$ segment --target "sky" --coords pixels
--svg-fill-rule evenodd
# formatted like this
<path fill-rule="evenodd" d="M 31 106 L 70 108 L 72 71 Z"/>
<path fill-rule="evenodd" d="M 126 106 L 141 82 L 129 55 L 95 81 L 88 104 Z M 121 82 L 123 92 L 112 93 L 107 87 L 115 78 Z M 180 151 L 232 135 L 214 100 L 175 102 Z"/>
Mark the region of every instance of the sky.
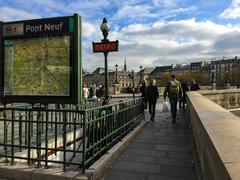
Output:
<path fill-rule="evenodd" d="M 138 71 L 140 66 L 147 67 L 153 67 L 174 64 L 185 64 L 198 61 L 210 61 L 214 59 L 233 58 L 240 55 L 240 0 L 75 0 L 0 0 L 0 21 L 10 21 L 41 18 L 64 16 L 68 16 L 77 13 L 82 17 L 82 39 L 83 67 L 85 71 L 92 71 L 98 67 L 104 67 L 104 58 L 102 53 L 92 53 L 92 41 L 96 42 L 101 41 L 102 37 L 100 26 L 104 17 L 106 17 L 110 25 L 110 29 L 108 38 L 112 41 L 119 40 L 119 51 L 109 53 L 108 60 L 109 69 L 114 69 L 115 64 L 119 64 L 119 69 L 123 68 L 125 58 L 127 62 L 128 69 Z"/>

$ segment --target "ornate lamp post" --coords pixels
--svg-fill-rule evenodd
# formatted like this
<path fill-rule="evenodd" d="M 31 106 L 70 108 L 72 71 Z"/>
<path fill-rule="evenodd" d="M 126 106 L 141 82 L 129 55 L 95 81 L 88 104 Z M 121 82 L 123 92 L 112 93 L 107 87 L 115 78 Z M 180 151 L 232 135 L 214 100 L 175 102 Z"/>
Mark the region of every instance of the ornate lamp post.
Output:
<path fill-rule="evenodd" d="M 142 66 L 138 67 L 140 68 L 140 82 L 141 84 L 143 80 L 142 77 L 142 71 L 143 67 Z"/>
<path fill-rule="evenodd" d="M 213 68 L 211 71 L 211 76 L 212 80 L 211 78 L 212 87 L 212 91 L 214 88 L 214 76 L 215 70 Z"/>
<path fill-rule="evenodd" d="M 102 24 L 101 24 L 100 28 L 102 32 L 103 38 L 101 41 L 102 42 L 92 42 L 93 50 L 94 53 L 103 53 L 105 58 L 105 91 L 104 95 L 106 100 L 105 102 L 107 102 L 109 98 L 109 94 L 108 79 L 108 66 L 107 57 L 109 52 L 119 51 L 118 50 L 118 40 L 114 41 L 109 41 L 109 39 L 107 39 L 108 33 L 110 29 L 110 27 L 108 23 L 106 18 L 103 18 Z"/>
<path fill-rule="evenodd" d="M 226 87 L 228 87 L 228 81 L 229 71 L 227 70 L 226 69 L 225 74 L 226 78 L 225 76 L 226 83 Z"/>
<path fill-rule="evenodd" d="M 132 78 L 132 87 L 133 95 L 133 99 L 135 99 L 135 83 L 134 78 L 135 80 L 134 74 L 134 70 L 132 70 L 131 74 L 128 75 L 131 80 Z"/>
<path fill-rule="evenodd" d="M 101 31 L 102 31 L 103 39 L 101 41 L 104 43 L 110 41 L 107 38 L 109 30 L 110 30 L 110 27 L 108 23 L 106 18 L 103 18 L 103 21 L 100 27 Z M 108 82 L 108 64 L 107 60 L 108 52 L 104 52 L 105 62 L 105 98 L 108 98 L 109 97 Z"/>
<path fill-rule="evenodd" d="M 118 68 L 118 64 L 116 64 L 115 67 L 116 70 L 115 77 L 116 75 L 115 80 L 115 84 L 118 84 L 117 74 L 118 70 L 117 72 Z"/>

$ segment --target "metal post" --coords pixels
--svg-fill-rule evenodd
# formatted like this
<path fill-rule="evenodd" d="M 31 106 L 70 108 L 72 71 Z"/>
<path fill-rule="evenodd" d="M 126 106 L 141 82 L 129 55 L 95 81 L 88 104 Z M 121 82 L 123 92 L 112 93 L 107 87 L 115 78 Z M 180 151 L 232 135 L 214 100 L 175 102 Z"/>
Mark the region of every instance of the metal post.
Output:
<path fill-rule="evenodd" d="M 226 85 L 226 88 L 228 88 L 228 76 L 229 72 L 228 69 L 225 73 L 226 78 L 225 76 Z"/>
<path fill-rule="evenodd" d="M 83 116 L 83 148 L 82 163 L 82 173 L 85 173 L 85 170 L 86 166 L 85 168 L 86 164 L 85 165 L 86 161 L 86 111 L 84 111 Z"/>
<path fill-rule="evenodd" d="M 214 88 L 214 70 L 212 70 L 212 91 Z"/>
<path fill-rule="evenodd" d="M 142 84 L 142 80 L 143 82 L 142 77 L 142 68 L 144 67 L 140 66 L 139 69 L 140 67 L 140 80 L 139 84 Z"/>
<path fill-rule="evenodd" d="M 135 79 L 134 74 L 134 70 L 132 70 L 132 77 L 133 89 L 132 87 L 133 93 L 133 99 L 135 99 L 135 84 L 134 77 Z"/>
<path fill-rule="evenodd" d="M 107 60 L 108 52 L 104 52 L 105 62 L 105 97 L 107 100 L 109 96 L 108 87 L 108 64 Z"/>
<path fill-rule="evenodd" d="M 115 67 L 116 67 L 115 80 L 115 84 L 118 84 L 117 74 L 118 66 L 116 63 Z"/>
<path fill-rule="evenodd" d="M 105 18 L 103 18 L 103 21 L 100 27 L 100 28 L 102 32 L 103 37 L 102 42 L 105 43 L 110 41 L 107 39 L 108 33 L 110 27 L 108 23 L 107 24 L 107 19 Z M 109 96 L 108 85 L 108 65 L 107 60 L 108 52 L 103 52 L 105 60 L 105 99 L 107 100 Z"/>

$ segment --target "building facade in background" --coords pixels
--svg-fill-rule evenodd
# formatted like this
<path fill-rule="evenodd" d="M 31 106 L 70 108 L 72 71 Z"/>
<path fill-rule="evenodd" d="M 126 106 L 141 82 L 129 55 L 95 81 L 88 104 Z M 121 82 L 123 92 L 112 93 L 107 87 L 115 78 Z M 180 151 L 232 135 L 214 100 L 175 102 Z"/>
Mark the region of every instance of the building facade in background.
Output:
<path fill-rule="evenodd" d="M 154 68 L 144 68 L 138 72 L 134 72 L 134 84 L 137 89 L 143 81 L 148 82 L 149 79 L 156 79 L 156 86 L 165 86 L 171 74 L 175 74 L 180 81 L 185 80 L 189 81 L 189 82 L 193 79 L 201 85 L 209 86 L 214 84 L 219 87 L 222 87 L 227 85 L 240 86 L 240 59 L 236 57 L 232 59 L 215 60 L 210 62 L 210 63 L 205 61 L 195 62 L 188 64 L 174 64 L 167 66 L 158 66 Z M 124 64 L 124 69 L 117 72 L 117 79 L 121 92 L 127 92 L 127 88 L 128 89 L 133 87 L 133 79 L 129 76 L 133 73 L 131 71 L 127 71 L 126 58 Z M 104 68 L 98 68 L 91 73 L 85 73 L 83 77 L 83 81 L 88 87 L 93 84 L 97 85 L 104 85 Z M 116 81 L 116 71 L 111 71 L 111 69 L 108 73 L 109 77 L 109 90 L 112 91 Z"/>
<path fill-rule="evenodd" d="M 228 84 L 231 85 L 240 85 L 239 78 L 240 80 L 240 58 L 239 60 L 237 56 L 235 58 L 231 59 L 226 59 L 211 61 L 212 75 L 213 82 L 215 82 L 217 86 L 224 86 Z"/>
<path fill-rule="evenodd" d="M 117 83 L 119 87 L 121 92 L 126 92 L 133 88 L 133 80 L 131 76 L 132 76 L 132 72 L 127 70 L 126 60 L 125 59 L 124 68 L 122 71 L 117 71 L 117 77 L 116 75 L 116 71 L 111 71 L 111 69 L 108 73 L 109 81 L 108 83 L 109 87 L 109 92 L 112 93 L 113 93 L 114 90 L 113 90 L 116 83 L 116 77 L 117 79 Z M 83 75 L 83 81 L 87 86 L 88 87 L 95 84 L 97 86 L 102 85 L 104 88 L 105 78 L 105 73 L 104 68 L 97 68 L 96 70 L 91 73 L 87 73 Z M 146 79 L 148 78 L 148 74 L 146 72 L 150 71 L 148 70 L 141 72 L 134 73 L 134 87 L 138 88 L 140 85 L 140 80 L 142 79 Z"/>

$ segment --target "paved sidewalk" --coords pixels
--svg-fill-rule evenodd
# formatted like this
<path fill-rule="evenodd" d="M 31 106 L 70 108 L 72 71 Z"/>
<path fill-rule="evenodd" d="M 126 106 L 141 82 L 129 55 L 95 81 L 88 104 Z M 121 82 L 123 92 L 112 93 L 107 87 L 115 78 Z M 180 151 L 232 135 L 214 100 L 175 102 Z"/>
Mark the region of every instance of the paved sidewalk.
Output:
<path fill-rule="evenodd" d="M 179 111 L 176 124 L 172 124 L 172 120 L 169 112 L 165 113 L 160 112 L 161 104 L 157 104 L 157 108 L 156 117 L 154 122 L 149 122 L 137 136 L 129 145 L 123 154 L 118 159 L 116 163 L 107 171 L 102 179 L 107 180 L 191 180 L 197 179 L 194 176 L 194 167 L 192 154 L 191 137 L 188 121 L 186 117 L 185 111 Z"/>

